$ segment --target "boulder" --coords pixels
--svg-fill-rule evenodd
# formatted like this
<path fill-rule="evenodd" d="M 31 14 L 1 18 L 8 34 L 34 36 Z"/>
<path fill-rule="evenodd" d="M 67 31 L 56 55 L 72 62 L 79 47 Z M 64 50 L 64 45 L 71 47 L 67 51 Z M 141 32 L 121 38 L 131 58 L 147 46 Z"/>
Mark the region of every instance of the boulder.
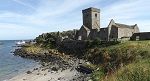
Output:
<path fill-rule="evenodd" d="M 33 73 L 30 71 L 25 72 L 28 74 L 29 74 Z"/>
<path fill-rule="evenodd" d="M 58 68 L 54 67 L 52 67 L 52 71 L 58 71 Z"/>
<path fill-rule="evenodd" d="M 82 73 L 89 74 L 91 74 L 94 70 L 88 67 L 83 65 L 79 65 L 76 69 L 78 71 Z"/>

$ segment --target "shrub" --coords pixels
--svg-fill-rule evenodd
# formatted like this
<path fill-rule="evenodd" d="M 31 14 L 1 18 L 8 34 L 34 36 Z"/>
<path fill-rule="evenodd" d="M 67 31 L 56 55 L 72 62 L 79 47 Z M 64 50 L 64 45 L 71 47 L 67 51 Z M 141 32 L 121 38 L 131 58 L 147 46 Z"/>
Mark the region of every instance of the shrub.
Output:
<path fill-rule="evenodd" d="M 94 71 L 91 78 L 92 78 L 93 81 L 101 81 L 105 75 L 104 72 L 103 68 L 101 67 L 99 68 L 97 69 L 99 70 Z"/>
<path fill-rule="evenodd" d="M 47 33 L 40 35 L 37 37 L 36 36 L 35 42 L 36 40 L 37 44 L 45 48 L 55 48 L 56 46 L 57 37 L 57 33 Z"/>

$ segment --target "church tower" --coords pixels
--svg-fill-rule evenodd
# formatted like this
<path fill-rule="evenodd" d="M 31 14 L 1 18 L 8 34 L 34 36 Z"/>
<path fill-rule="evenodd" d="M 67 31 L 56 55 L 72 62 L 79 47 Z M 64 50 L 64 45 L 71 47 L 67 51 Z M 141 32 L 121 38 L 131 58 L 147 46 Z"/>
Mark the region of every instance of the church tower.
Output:
<path fill-rule="evenodd" d="M 94 8 L 92 7 L 84 10 L 82 10 L 83 16 L 83 25 L 90 29 L 90 30 L 95 29 L 100 30 L 100 9 Z"/>

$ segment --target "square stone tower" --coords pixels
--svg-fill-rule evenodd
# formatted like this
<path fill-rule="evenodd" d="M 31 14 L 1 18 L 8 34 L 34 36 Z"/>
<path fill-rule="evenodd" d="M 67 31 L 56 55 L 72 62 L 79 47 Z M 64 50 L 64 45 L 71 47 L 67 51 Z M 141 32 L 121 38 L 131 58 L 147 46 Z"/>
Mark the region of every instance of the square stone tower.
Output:
<path fill-rule="evenodd" d="M 94 8 L 92 7 L 84 10 L 82 10 L 83 16 L 83 25 L 90 29 L 90 30 L 95 29 L 100 30 L 100 9 Z"/>

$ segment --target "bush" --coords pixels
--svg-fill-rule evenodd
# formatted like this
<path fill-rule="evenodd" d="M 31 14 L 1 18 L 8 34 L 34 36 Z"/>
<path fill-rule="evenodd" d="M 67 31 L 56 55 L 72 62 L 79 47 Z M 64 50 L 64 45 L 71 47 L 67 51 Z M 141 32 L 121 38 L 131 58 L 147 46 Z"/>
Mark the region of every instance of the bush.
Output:
<path fill-rule="evenodd" d="M 102 41 L 99 39 L 95 39 L 93 40 L 88 40 L 88 46 L 86 47 L 91 48 L 97 47 L 101 48 L 110 46 L 115 45 L 121 43 L 118 41 Z"/>
<path fill-rule="evenodd" d="M 98 68 L 98 70 L 94 71 L 91 78 L 92 78 L 93 81 L 101 81 L 104 76 L 105 76 L 103 68 L 99 67 L 101 68 Z"/>
<path fill-rule="evenodd" d="M 36 40 L 37 44 L 45 48 L 55 48 L 56 46 L 57 37 L 57 33 L 47 33 L 40 35 L 37 37 L 36 36 L 35 42 Z"/>

